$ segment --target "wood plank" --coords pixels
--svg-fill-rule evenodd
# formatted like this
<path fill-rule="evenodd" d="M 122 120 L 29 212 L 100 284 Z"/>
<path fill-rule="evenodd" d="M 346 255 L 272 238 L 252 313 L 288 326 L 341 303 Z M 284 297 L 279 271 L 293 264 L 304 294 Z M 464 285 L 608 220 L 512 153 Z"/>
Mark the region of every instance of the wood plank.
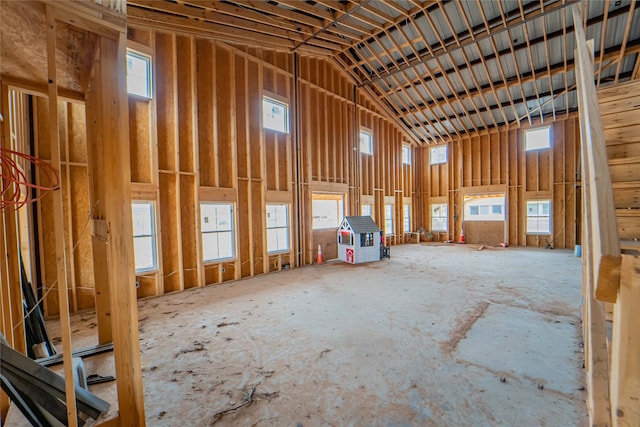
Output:
<path fill-rule="evenodd" d="M 110 295 L 112 312 L 115 371 L 117 379 L 118 407 L 122 425 L 145 426 L 145 417 L 141 370 L 137 304 L 136 300 L 132 230 L 130 180 L 130 150 L 128 136 L 126 77 L 126 34 L 120 33 L 116 40 L 100 38 L 99 59 L 96 63 L 91 84 L 93 88 L 87 100 L 100 108 L 91 110 L 99 114 L 88 119 L 95 119 L 102 137 L 101 158 L 104 176 L 94 179 L 103 179 L 110 183 L 105 192 L 105 218 L 109 224 L 109 241 L 107 247 L 107 257 L 110 275 L 111 291 Z"/>
<path fill-rule="evenodd" d="M 65 379 L 65 395 L 68 426 L 77 427 L 77 409 L 75 392 L 74 373 L 72 362 L 72 351 L 66 264 L 64 226 L 64 219 L 62 192 L 60 188 L 52 192 L 53 200 L 53 210 L 55 237 L 55 248 L 57 280 L 60 320 L 60 331 L 63 347 L 64 373 Z M 53 8 L 47 4 L 46 9 L 47 33 L 47 62 L 49 110 L 50 125 L 49 139 L 51 154 L 51 166 L 56 170 L 60 171 L 60 147 L 58 127 L 56 51 L 56 22 Z"/>
<path fill-rule="evenodd" d="M 592 216 L 597 214 L 591 209 L 592 204 L 590 199 L 594 193 L 590 188 L 593 184 L 592 170 L 589 164 L 589 157 L 583 141 L 583 147 L 581 151 L 581 173 L 583 185 L 582 211 L 584 219 L 582 223 L 583 247 L 582 277 L 583 289 L 583 330 L 585 354 L 585 368 L 587 372 L 587 403 L 591 426 L 607 426 L 610 422 L 608 354 L 607 349 L 603 303 L 595 299 L 595 288 L 597 284 L 597 268 L 592 237 L 593 230 L 591 225 L 594 220 Z M 581 70 L 581 77 L 584 83 L 577 86 L 579 100 L 583 109 L 585 104 L 583 91 L 585 90 L 584 78 L 585 71 Z M 581 135 L 589 134 L 589 120 L 580 120 L 580 131 Z M 574 21 L 580 22 L 580 16 L 577 9 L 573 9 Z M 584 45 L 584 34 L 581 41 Z M 589 81 L 594 82 L 590 76 Z"/>
<path fill-rule="evenodd" d="M 611 392 L 612 426 L 627 426 L 640 425 L 640 357 L 640 334 L 638 334 L 638 325 L 640 325 L 640 311 L 638 307 L 640 303 L 640 256 L 622 255 L 621 278 L 618 300 L 614 307 L 614 314 L 612 336 L 611 369 Z"/>
<path fill-rule="evenodd" d="M 604 135 L 608 145 L 618 144 L 623 143 L 627 143 L 640 142 L 640 123 L 634 122 L 629 122 L 626 126 L 622 126 L 609 128 L 604 130 Z"/>
<path fill-rule="evenodd" d="M 591 204 L 589 208 L 593 214 L 591 223 L 592 233 L 592 247 L 594 259 L 596 265 L 595 276 L 597 280 L 595 290 L 597 299 L 609 302 L 615 302 L 619 284 L 620 254 L 619 239 L 617 235 L 617 226 L 615 222 L 613 195 L 607 160 L 602 124 L 593 79 L 593 54 L 587 47 L 583 28 L 577 24 L 575 29 L 578 65 L 577 81 L 580 88 L 579 97 L 579 108 L 581 119 L 585 124 L 582 129 L 583 150 L 588 154 L 585 158 L 589 171 L 589 177 L 593 180 L 590 187 L 591 194 L 589 198 Z M 574 22 L 579 22 L 581 16 L 577 5 L 573 5 L 573 11 Z"/>

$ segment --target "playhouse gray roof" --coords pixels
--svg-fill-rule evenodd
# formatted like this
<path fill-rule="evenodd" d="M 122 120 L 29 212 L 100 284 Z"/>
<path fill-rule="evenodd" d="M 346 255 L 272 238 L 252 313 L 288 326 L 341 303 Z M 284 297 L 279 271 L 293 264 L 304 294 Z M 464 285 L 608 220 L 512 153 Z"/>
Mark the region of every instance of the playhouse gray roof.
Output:
<path fill-rule="evenodd" d="M 363 233 L 371 233 L 380 232 L 380 229 L 370 216 L 348 216 L 344 218 L 349 224 L 354 232 L 354 233 L 358 234 Z"/>

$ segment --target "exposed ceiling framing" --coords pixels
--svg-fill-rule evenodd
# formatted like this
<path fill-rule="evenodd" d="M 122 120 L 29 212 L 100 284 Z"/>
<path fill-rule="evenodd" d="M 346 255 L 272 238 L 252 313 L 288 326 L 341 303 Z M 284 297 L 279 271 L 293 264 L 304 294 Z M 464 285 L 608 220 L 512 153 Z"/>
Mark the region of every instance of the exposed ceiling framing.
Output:
<path fill-rule="evenodd" d="M 329 57 L 353 77 L 357 85 L 376 97 L 404 126 L 406 131 L 423 143 L 436 143 L 468 133 L 503 126 L 513 126 L 556 118 L 577 109 L 575 78 L 573 23 L 571 8 L 575 3 L 583 3 L 587 38 L 594 38 L 597 86 L 640 78 L 640 8 L 636 0 L 494 0 L 488 1 L 426 0 L 236 0 L 214 1 L 188 0 L 128 0 L 128 13 L 130 21 L 216 38 L 226 41 Z"/>

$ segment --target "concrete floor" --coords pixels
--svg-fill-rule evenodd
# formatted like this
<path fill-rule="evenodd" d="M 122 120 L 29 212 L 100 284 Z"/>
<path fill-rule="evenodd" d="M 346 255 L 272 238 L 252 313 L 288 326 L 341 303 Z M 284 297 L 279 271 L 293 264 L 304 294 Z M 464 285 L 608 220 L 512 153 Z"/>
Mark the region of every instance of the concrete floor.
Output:
<path fill-rule="evenodd" d="M 333 262 L 140 301 L 140 329 L 147 426 L 254 426 L 587 426 L 582 364 L 580 314 L 580 261 L 569 251 L 520 248 L 486 248 L 480 252 L 477 245 L 423 245 L 392 246 L 390 260 L 357 266 Z M 90 314 L 74 316 L 74 338 L 78 347 L 89 345 L 95 334 L 95 321 Z M 111 354 L 84 359 L 88 373 L 113 374 Z M 92 386 L 91 391 L 115 402 L 114 383 Z M 251 395 L 251 404 L 220 416 L 223 411 L 246 403 Z M 21 425 L 15 410 L 9 425 Z"/>

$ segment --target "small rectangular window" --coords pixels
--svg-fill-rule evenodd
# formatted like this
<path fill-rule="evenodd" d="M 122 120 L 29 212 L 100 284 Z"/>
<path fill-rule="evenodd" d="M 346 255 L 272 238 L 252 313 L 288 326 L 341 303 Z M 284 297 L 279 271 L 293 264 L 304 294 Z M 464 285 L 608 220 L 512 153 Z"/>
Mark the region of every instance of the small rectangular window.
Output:
<path fill-rule="evenodd" d="M 371 216 L 372 218 L 372 205 L 368 204 L 363 204 L 361 207 L 361 215 L 364 216 Z"/>
<path fill-rule="evenodd" d="M 390 204 L 386 204 L 388 205 L 385 205 L 385 235 L 389 235 L 394 234 L 393 210 L 394 205 Z"/>
<path fill-rule="evenodd" d="M 430 147 L 430 164 L 432 165 L 439 164 L 447 162 L 447 145 L 441 145 L 443 146 Z"/>
<path fill-rule="evenodd" d="M 492 194 L 472 196 L 464 196 L 464 221 L 504 221 L 505 217 L 505 211 L 504 207 L 505 203 L 505 199 L 504 194 L 500 193 L 501 194 Z"/>
<path fill-rule="evenodd" d="M 313 218 L 312 229 L 319 229 L 338 228 L 344 215 L 344 204 L 342 195 L 332 194 L 314 193 L 312 196 L 312 212 Z"/>
<path fill-rule="evenodd" d="M 289 133 L 289 121 L 288 104 L 276 100 L 263 95 L 263 107 L 262 111 L 263 117 L 263 128 L 272 130 L 283 133 Z"/>
<path fill-rule="evenodd" d="M 360 152 L 367 154 L 373 154 L 373 138 L 372 133 L 364 130 L 360 130 L 360 137 L 359 135 L 360 143 Z"/>
<path fill-rule="evenodd" d="M 408 145 L 403 145 L 402 148 L 402 160 L 403 164 L 411 165 L 411 147 Z"/>
<path fill-rule="evenodd" d="M 409 204 L 404 204 L 403 209 L 403 229 L 405 233 L 407 233 L 411 231 L 411 223 L 410 219 L 411 205 Z"/>
<path fill-rule="evenodd" d="M 218 260 L 229 259 L 235 257 L 233 209 L 232 204 L 224 203 L 201 203 L 200 207 L 201 213 L 201 227 L 202 239 L 203 259 L 205 262 Z"/>
<path fill-rule="evenodd" d="M 350 232 L 346 231 L 342 231 L 339 236 L 339 242 L 340 244 L 352 246 L 353 244 L 353 234 Z"/>
<path fill-rule="evenodd" d="M 448 227 L 447 204 L 431 204 L 431 231 L 447 231 Z"/>
<path fill-rule="evenodd" d="M 369 247 L 374 246 L 374 234 L 372 233 L 363 233 L 360 235 L 361 239 L 360 246 L 363 247 Z"/>
<path fill-rule="evenodd" d="M 536 201 L 527 201 L 527 234 L 551 234 L 550 200 L 538 200 Z"/>
<path fill-rule="evenodd" d="M 129 94 L 131 94 L 151 99 L 151 57 L 128 49 L 127 52 L 127 90 Z"/>
<path fill-rule="evenodd" d="M 267 239 L 267 247 L 268 253 L 280 252 L 289 250 L 289 233 L 288 210 L 288 204 L 267 204 L 266 209 Z"/>
<path fill-rule="evenodd" d="M 155 234 L 154 207 L 152 202 L 132 202 L 133 237 L 134 239 L 134 257 L 136 273 L 148 271 L 152 271 L 156 269 L 156 247 Z"/>
<path fill-rule="evenodd" d="M 537 150 L 549 148 L 551 145 L 551 130 L 550 126 L 549 126 L 539 128 L 527 130 L 525 133 L 525 151 Z"/>

